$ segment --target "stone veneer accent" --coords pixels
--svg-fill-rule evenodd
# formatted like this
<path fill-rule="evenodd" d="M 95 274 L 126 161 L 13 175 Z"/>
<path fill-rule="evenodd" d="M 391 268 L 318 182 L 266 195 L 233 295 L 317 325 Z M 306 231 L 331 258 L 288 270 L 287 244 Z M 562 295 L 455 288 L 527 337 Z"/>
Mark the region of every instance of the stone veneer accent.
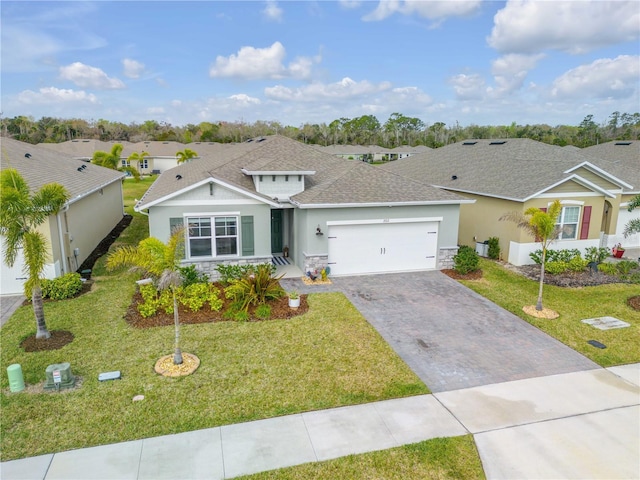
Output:
<path fill-rule="evenodd" d="M 217 261 L 213 260 L 203 261 L 184 261 L 181 266 L 195 265 L 198 271 L 202 272 L 208 275 L 211 282 L 216 281 L 221 277 L 216 268 L 218 264 L 231 265 L 248 265 L 253 264 L 255 265 L 267 263 L 271 264 L 272 258 L 271 254 L 270 256 L 256 257 L 241 257 Z"/>
<path fill-rule="evenodd" d="M 303 272 L 305 273 L 309 271 L 320 271 L 327 266 L 328 260 L 328 254 L 309 254 L 303 253 L 305 261 Z"/>
<path fill-rule="evenodd" d="M 454 265 L 453 257 L 457 254 L 458 250 L 457 246 L 453 247 L 444 247 L 439 249 L 438 263 L 437 267 L 439 270 L 446 269 L 453 269 Z"/>

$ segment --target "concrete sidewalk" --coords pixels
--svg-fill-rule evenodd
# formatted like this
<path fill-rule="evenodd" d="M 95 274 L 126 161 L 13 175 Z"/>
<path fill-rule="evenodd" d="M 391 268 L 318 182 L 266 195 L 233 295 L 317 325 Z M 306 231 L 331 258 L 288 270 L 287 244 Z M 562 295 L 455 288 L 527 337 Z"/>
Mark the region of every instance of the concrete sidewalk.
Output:
<path fill-rule="evenodd" d="M 281 417 L 117 444 L 82 449 L 0 463 L 1 479 L 65 479 L 221 479 L 399 446 L 433 438 L 474 434 L 487 478 L 549 479 L 566 478 L 640 478 L 640 363 L 625 366 L 540 377 L 419 396 Z"/>

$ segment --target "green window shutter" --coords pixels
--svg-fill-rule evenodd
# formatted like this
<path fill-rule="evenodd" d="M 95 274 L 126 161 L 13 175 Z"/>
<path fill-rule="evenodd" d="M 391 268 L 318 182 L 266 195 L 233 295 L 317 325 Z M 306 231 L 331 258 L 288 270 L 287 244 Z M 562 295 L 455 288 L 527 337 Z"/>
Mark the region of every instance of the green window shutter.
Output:
<path fill-rule="evenodd" d="M 242 256 L 250 256 L 254 255 L 254 229 L 253 216 L 241 216 L 242 248 Z"/>
<path fill-rule="evenodd" d="M 184 219 L 181 217 L 177 217 L 175 218 L 171 218 L 169 219 L 170 225 L 170 232 L 173 233 L 174 228 L 179 227 L 183 227 L 184 223 Z M 182 259 L 186 258 L 186 247 L 183 252 Z"/>

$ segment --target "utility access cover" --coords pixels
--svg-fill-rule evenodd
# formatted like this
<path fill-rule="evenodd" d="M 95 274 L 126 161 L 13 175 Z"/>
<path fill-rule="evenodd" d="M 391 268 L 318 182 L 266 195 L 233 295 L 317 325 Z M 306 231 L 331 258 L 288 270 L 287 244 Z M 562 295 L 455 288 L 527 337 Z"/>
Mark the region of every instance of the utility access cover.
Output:
<path fill-rule="evenodd" d="M 602 317 L 582 320 L 582 322 L 590 325 L 598 329 L 603 330 L 607 330 L 612 329 L 629 327 L 630 324 L 621 320 L 617 319 L 613 317 L 606 316 Z"/>

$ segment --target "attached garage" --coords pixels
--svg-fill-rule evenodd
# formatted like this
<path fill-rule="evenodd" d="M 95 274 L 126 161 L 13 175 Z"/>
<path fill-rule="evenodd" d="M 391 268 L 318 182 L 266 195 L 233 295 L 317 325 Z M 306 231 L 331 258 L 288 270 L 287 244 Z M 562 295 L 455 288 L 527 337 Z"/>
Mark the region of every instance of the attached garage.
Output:
<path fill-rule="evenodd" d="M 442 218 L 430 218 L 382 219 L 375 220 L 343 221 L 327 222 L 328 230 L 328 263 L 332 275 L 347 275 L 404 271 L 437 269 L 438 231 Z"/>
<path fill-rule="evenodd" d="M 21 295 L 24 289 L 23 285 L 27 277 L 23 272 L 24 264 L 24 259 L 22 254 L 22 250 L 21 248 L 12 267 L 10 267 L 3 263 L 0 270 L 0 294 L 5 295 Z M 0 258 L 4 258 L 4 241 L 0 236 Z"/>

